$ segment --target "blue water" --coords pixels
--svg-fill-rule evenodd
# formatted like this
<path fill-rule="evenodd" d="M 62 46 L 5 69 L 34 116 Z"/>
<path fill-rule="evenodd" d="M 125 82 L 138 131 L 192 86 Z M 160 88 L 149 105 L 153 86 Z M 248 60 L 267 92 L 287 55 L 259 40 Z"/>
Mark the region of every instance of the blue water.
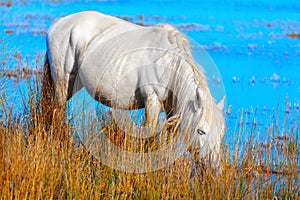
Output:
<path fill-rule="evenodd" d="M 121 17 L 148 25 L 159 23 L 169 23 L 176 27 L 205 48 L 210 55 L 221 73 L 226 90 L 227 131 L 226 138 L 227 143 L 236 139 L 233 133 L 243 110 L 245 126 L 251 127 L 254 120 L 259 133 L 264 134 L 265 129 L 277 122 L 281 134 L 290 134 L 284 130 L 284 113 L 286 113 L 288 127 L 296 125 L 299 118 L 300 84 L 300 4 L 298 0 L 267 0 L 263 1 L 255 0 L 240 1 L 236 0 L 207 0 L 203 1 L 189 0 L 180 0 L 176 1 L 166 0 L 139 1 L 127 0 L 104 1 L 80 0 L 67 0 L 59 4 L 47 3 L 37 0 L 26 3 L 19 3 L 15 2 L 9 7 L 0 5 L 0 35 L 3 35 L 8 45 L 7 53 L 18 51 L 24 60 L 34 64 L 37 53 L 44 53 L 46 48 L 45 41 L 45 33 L 55 19 L 72 13 L 87 10 L 94 10 L 108 14 Z M 16 61 L 10 60 L 6 68 L 15 69 Z M 25 90 L 20 84 L 16 84 L 13 81 L 9 84 L 12 88 L 16 87 Z M 14 93 L 12 102 L 18 102 L 18 91 Z M 276 121 L 277 111 L 279 115 L 279 122 Z M 256 116 L 252 115 L 255 110 Z"/>

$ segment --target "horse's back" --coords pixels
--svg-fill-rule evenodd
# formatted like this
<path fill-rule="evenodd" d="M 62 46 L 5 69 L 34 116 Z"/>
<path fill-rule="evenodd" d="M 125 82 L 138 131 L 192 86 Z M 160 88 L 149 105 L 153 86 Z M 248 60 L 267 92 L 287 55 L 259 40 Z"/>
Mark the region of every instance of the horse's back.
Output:
<path fill-rule="evenodd" d="M 66 51 L 70 49 L 78 51 L 73 53 L 78 53 L 83 52 L 88 44 L 89 44 L 90 40 L 117 23 L 119 23 L 117 19 L 97 12 L 91 11 L 85 11 L 87 12 L 82 12 L 70 15 L 60 19 L 53 24 L 50 28 L 47 34 L 47 46 L 49 51 L 53 50 L 51 54 L 57 51 Z"/>

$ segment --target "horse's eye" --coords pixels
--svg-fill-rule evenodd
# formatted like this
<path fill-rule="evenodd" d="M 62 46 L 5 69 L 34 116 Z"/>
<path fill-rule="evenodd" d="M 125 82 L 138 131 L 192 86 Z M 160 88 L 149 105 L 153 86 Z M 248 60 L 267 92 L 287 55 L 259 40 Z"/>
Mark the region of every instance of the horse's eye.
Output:
<path fill-rule="evenodd" d="M 200 135 L 205 135 L 207 133 L 203 131 L 204 130 L 198 129 L 197 128 L 197 133 Z"/>

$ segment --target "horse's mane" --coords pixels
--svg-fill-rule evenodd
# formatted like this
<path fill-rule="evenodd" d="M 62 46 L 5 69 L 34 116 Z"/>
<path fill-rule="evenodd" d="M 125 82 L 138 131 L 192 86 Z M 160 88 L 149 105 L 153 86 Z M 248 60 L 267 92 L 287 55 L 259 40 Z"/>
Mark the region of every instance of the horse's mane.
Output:
<path fill-rule="evenodd" d="M 186 36 L 174 27 L 168 24 L 160 24 L 156 26 L 169 30 L 168 38 L 170 43 L 175 45 L 173 50 L 177 54 L 182 55 L 179 60 L 175 59 L 177 63 L 171 67 L 177 67 L 176 71 L 178 72 L 185 73 L 186 68 L 184 67 L 188 67 L 193 74 L 187 75 L 192 78 L 197 87 L 203 92 L 203 96 L 200 97 L 204 99 L 201 103 L 204 108 L 206 108 L 204 112 L 206 113 L 205 116 L 206 120 L 209 124 L 213 123 L 213 115 L 215 107 L 214 104 L 214 100 L 210 92 L 204 70 L 202 66 L 198 66 L 194 59 L 192 55 L 190 44 Z M 173 79 L 178 87 L 175 89 L 182 98 L 186 98 L 188 86 L 184 84 L 182 85 L 179 77 L 174 75 Z M 184 109 L 180 102 L 178 106 Z M 178 66 L 178 62 L 181 63 Z M 187 64 L 182 64 L 182 62 L 185 63 Z"/>
<path fill-rule="evenodd" d="M 155 25 L 155 26 L 164 28 L 169 30 L 169 40 L 170 40 L 175 43 L 182 50 L 185 55 L 185 60 L 189 65 L 194 73 L 194 77 L 196 82 L 200 86 L 202 91 L 207 95 L 211 95 L 210 91 L 208 87 L 207 79 L 205 76 L 205 72 L 202 66 L 198 67 L 192 55 L 191 50 L 190 44 L 186 36 L 174 27 L 168 24 L 157 24 L 159 25 Z"/>

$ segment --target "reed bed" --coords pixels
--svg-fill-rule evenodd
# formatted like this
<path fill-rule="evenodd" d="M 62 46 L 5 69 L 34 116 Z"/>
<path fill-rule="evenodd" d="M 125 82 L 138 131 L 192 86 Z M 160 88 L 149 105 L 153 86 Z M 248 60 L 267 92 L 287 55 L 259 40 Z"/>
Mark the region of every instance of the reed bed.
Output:
<path fill-rule="evenodd" d="M 0 105 L 1 110 L 0 121 L 0 199 L 296 199 L 300 199 L 299 176 L 299 119 L 294 119 L 296 125 L 285 131 L 290 132 L 289 137 L 284 139 L 280 139 L 279 124 L 271 124 L 264 133 L 267 139 L 263 146 L 261 141 L 249 138 L 248 142 L 244 144 L 237 143 L 223 143 L 222 150 L 221 173 L 216 174 L 209 168 L 196 166 L 194 161 L 188 153 L 179 158 L 170 166 L 153 172 L 138 174 L 124 172 L 112 169 L 104 165 L 85 149 L 74 135 L 70 134 L 72 128 L 70 120 L 65 117 L 65 111 L 56 105 L 53 100 L 47 101 L 47 106 L 43 106 L 44 100 L 40 98 L 42 78 L 36 75 L 34 77 L 26 76 L 28 88 L 24 94 L 23 109 L 16 114 L 12 112 L 14 106 L 9 103 L 2 98 Z M 249 128 L 244 127 L 244 116 L 242 112 L 240 117 L 237 121 L 236 126 L 227 130 L 226 134 L 233 134 L 237 137 L 254 136 L 258 133 L 255 127 Z M 106 126 L 110 139 L 115 140 L 115 144 L 119 144 L 122 130 L 118 129 L 118 125 L 111 121 L 110 126 Z M 0 93 L 4 97 L 6 90 L 2 89 Z M 95 126 L 91 120 L 90 126 Z M 4 82 L 8 79 L 0 79 Z M 52 113 L 55 107 L 55 114 Z"/>

